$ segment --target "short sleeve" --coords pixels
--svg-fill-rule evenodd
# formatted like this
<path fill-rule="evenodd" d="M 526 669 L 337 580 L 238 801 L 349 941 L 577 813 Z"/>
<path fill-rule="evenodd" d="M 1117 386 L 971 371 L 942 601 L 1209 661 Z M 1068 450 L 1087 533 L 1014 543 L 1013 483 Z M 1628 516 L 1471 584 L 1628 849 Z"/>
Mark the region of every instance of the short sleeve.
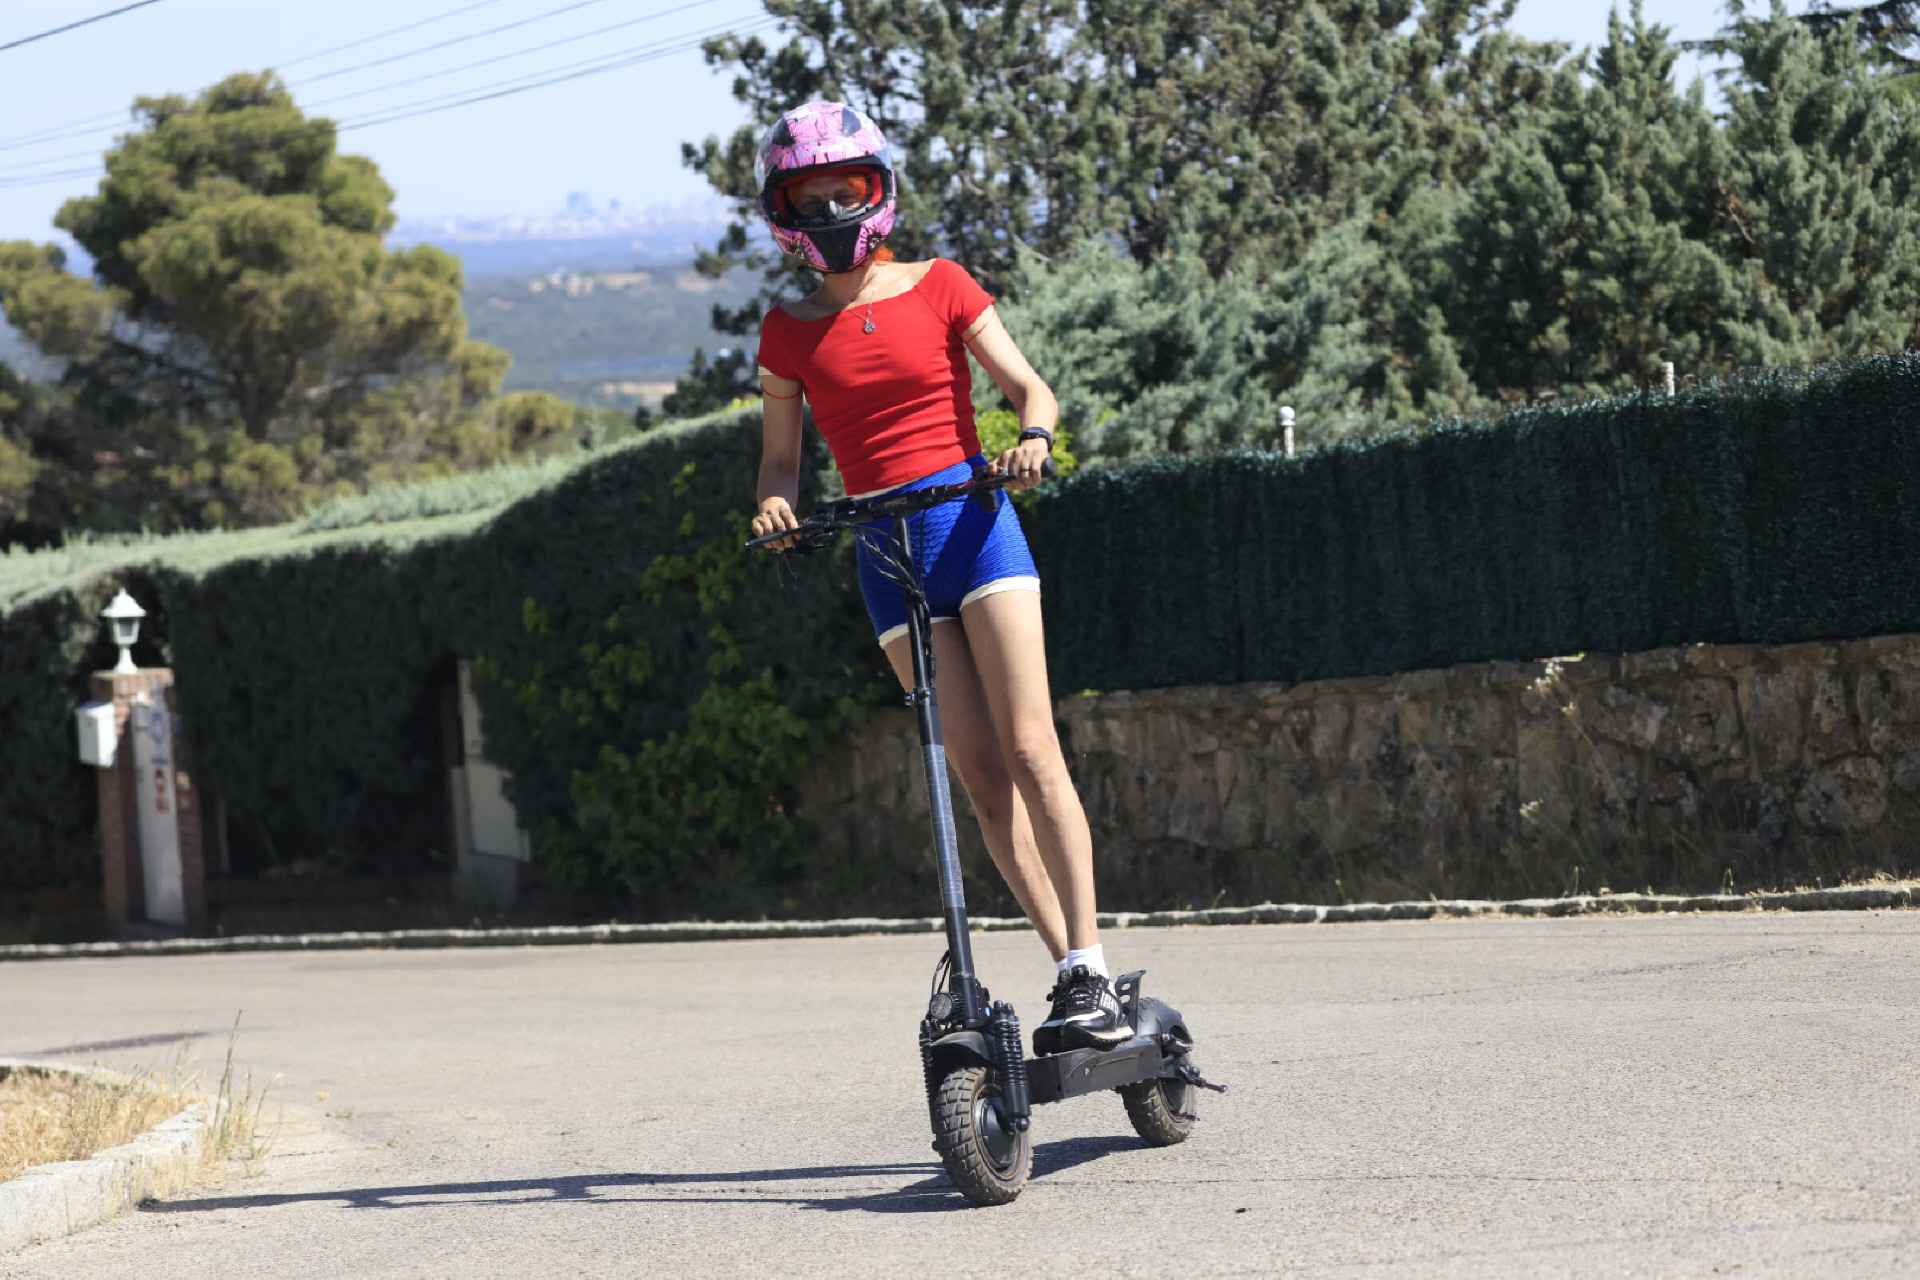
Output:
<path fill-rule="evenodd" d="M 961 332 L 977 320 L 994 303 L 994 299 L 971 275 L 962 265 L 942 258 L 936 269 L 939 273 L 944 315 L 955 333 Z"/>
<path fill-rule="evenodd" d="M 758 368 L 776 377 L 793 382 L 801 381 L 779 340 L 777 325 L 773 311 L 769 312 L 762 320 L 759 347 L 755 359 Z"/>

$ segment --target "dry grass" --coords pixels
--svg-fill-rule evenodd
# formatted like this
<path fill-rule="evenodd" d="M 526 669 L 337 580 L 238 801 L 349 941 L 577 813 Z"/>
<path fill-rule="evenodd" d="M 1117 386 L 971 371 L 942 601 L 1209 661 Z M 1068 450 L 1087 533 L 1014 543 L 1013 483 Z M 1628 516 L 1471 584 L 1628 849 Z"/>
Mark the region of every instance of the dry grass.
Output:
<path fill-rule="evenodd" d="M 13 1069 L 0 1079 L 0 1180 L 10 1179 L 33 1165 L 88 1158 L 99 1151 L 125 1143 L 184 1109 L 197 1099 L 170 1087 L 156 1076 L 126 1077 L 111 1074 Z"/>
<path fill-rule="evenodd" d="M 122 1073 L 97 1069 L 77 1071 L 28 1067 L 0 1067 L 0 1181 L 8 1180 L 37 1165 L 83 1159 L 129 1141 L 197 1103 L 207 1104 L 209 1118 L 202 1149 L 209 1168 L 231 1156 L 249 1166 L 267 1151 L 262 1125 L 266 1087 L 255 1088 L 250 1072 L 234 1063 L 235 1034 L 229 1038 L 219 1079 L 210 1094 L 181 1058 L 160 1069 Z"/>

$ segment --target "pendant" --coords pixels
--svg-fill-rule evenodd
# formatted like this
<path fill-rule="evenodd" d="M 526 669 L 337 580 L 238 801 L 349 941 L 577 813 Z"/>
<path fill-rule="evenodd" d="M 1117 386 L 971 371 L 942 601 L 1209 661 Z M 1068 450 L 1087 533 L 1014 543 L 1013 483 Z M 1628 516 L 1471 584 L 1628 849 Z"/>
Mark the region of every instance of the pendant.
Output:
<path fill-rule="evenodd" d="M 863 333 L 868 334 L 875 332 L 876 326 L 870 317 L 863 322 Z"/>

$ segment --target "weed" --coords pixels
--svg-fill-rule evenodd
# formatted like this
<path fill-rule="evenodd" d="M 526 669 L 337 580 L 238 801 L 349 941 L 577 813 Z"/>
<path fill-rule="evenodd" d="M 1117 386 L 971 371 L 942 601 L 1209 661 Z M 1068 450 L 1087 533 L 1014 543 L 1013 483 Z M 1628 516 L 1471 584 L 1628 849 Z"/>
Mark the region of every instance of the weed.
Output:
<path fill-rule="evenodd" d="M 260 1128 L 266 1089 L 254 1087 L 250 1071 L 238 1072 L 234 1059 L 240 1019 L 236 1016 L 218 1083 L 210 1096 L 188 1069 L 182 1053 L 161 1067 L 120 1072 L 96 1066 L 76 1071 L 34 1066 L 0 1068 L 0 1182 L 37 1165 L 83 1159 L 127 1142 L 197 1103 L 206 1104 L 208 1129 L 202 1150 L 209 1168 L 230 1157 L 240 1159 L 249 1172 L 268 1147 Z"/>

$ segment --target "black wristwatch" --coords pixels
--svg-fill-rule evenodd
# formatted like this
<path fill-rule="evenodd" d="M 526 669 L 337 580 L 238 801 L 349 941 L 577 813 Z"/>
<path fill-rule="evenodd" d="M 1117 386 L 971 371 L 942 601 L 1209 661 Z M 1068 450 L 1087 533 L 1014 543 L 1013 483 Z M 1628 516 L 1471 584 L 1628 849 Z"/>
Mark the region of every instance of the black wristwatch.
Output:
<path fill-rule="evenodd" d="M 1052 433 L 1044 429 L 1036 427 L 1027 427 L 1020 432 L 1018 442 L 1024 442 L 1030 439 L 1045 439 L 1049 453 L 1054 445 L 1054 437 Z"/>

